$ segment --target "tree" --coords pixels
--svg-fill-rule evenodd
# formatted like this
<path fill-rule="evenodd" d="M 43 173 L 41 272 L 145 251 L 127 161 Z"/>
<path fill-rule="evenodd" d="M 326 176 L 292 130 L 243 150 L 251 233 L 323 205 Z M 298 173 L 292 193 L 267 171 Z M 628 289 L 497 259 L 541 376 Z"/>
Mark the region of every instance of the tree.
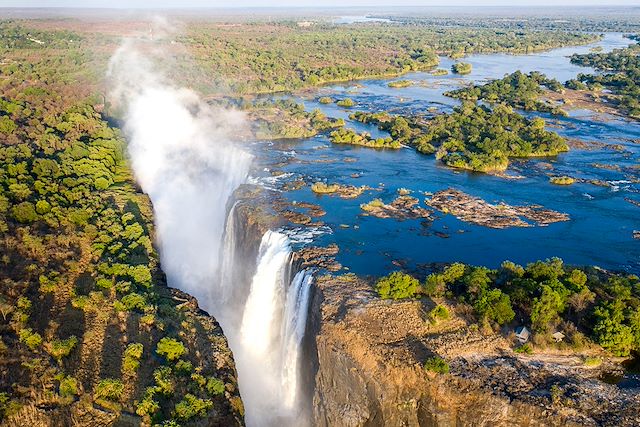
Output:
<path fill-rule="evenodd" d="M 174 338 L 164 337 L 158 343 L 156 349 L 157 354 L 165 356 L 168 361 L 173 361 L 181 357 L 185 352 L 186 354 L 186 349 L 182 342 L 178 341 Z"/>
<path fill-rule="evenodd" d="M 503 293 L 498 289 L 494 289 L 487 291 L 483 291 L 473 305 L 477 313 L 482 317 L 495 322 L 500 325 L 510 322 L 515 316 L 509 296 Z"/>
<path fill-rule="evenodd" d="M 594 311 L 596 322 L 593 330 L 596 341 L 604 348 L 610 351 L 615 355 L 620 356 L 628 356 L 634 345 L 634 336 L 632 328 L 622 323 L 624 319 L 624 304 L 621 300 L 616 300 L 597 307 Z"/>
<path fill-rule="evenodd" d="M 401 272 L 394 272 L 389 275 L 378 280 L 376 284 L 376 290 L 381 298 L 386 299 L 394 299 L 411 298 L 415 296 L 419 288 L 419 281 L 411 276 Z"/>
<path fill-rule="evenodd" d="M 14 207 L 12 210 L 13 217 L 20 223 L 30 223 L 35 221 L 38 219 L 38 215 L 33 204 L 29 202 L 22 202 Z"/>
<path fill-rule="evenodd" d="M 541 332 L 547 332 L 552 322 L 556 322 L 559 317 L 559 313 L 564 310 L 564 300 L 560 294 L 547 285 L 542 285 L 542 293 L 540 297 L 534 299 L 532 308 L 531 317 L 532 327 L 534 331 Z"/>

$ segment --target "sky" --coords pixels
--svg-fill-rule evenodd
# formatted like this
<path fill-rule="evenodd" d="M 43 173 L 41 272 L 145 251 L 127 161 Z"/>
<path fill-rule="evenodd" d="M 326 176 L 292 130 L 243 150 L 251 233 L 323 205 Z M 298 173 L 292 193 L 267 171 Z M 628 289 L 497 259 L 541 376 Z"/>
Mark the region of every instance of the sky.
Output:
<path fill-rule="evenodd" d="M 340 6 L 345 7 L 352 6 L 356 7 L 371 6 L 494 6 L 518 6 L 523 7 L 552 5 L 557 6 L 610 6 L 615 5 L 640 6 L 640 0 L 482 0 L 332 0 L 261 0 L 0 0 L 0 7 L 63 7 L 152 8 L 176 8 L 207 7 L 211 8 L 228 7 L 332 7 Z"/>

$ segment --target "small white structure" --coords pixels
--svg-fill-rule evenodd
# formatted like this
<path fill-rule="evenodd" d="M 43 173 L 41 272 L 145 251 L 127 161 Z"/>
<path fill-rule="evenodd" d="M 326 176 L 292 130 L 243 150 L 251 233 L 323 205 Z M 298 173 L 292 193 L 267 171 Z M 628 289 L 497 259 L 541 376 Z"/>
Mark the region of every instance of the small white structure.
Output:
<path fill-rule="evenodd" d="M 521 326 L 517 328 L 516 327 L 515 333 L 517 340 L 522 344 L 526 343 L 529 340 L 530 336 L 530 332 L 525 326 Z"/>
<path fill-rule="evenodd" d="M 561 332 L 558 331 L 553 334 L 552 335 L 552 336 L 556 343 L 562 342 L 566 335 Z"/>

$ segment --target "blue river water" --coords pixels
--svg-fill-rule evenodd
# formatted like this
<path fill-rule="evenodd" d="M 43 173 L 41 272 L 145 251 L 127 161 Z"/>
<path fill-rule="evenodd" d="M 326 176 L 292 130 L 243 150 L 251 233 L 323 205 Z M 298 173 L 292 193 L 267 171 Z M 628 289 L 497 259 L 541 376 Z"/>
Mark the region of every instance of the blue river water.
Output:
<path fill-rule="evenodd" d="M 557 256 L 574 265 L 596 265 L 608 269 L 640 273 L 640 240 L 632 238 L 634 230 L 640 230 L 640 208 L 630 201 L 640 202 L 640 124 L 579 109 L 563 119 L 544 115 L 550 128 L 569 138 L 585 141 L 585 145 L 575 147 L 568 153 L 552 158 L 512 161 L 507 172 L 520 180 L 454 170 L 442 166 L 431 156 L 422 155 L 410 148 L 398 150 L 380 150 L 333 144 L 323 135 L 304 140 L 255 143 L 260 153 L 256 179 L 280 189 L 287 181 L 302 180 L 308 184 L 297 190 L 281 193 L 290 202 L 311 202 L 319 205 L 328 213 L 319 219 L 326 225 L 317 230 L 313 245 L 337 244 L 340 249 L 338 260 L 347 270 L 362 274 L 385 274 L 401 265 L 412 268 L 430 264 L 457 261 L 496 268 L 506 259 L 522 264 Z M 355 83 L 323 87 L 316 92 L 293 98 L 309 109 L 319 108 L 329 116 L 346 118 L 348 127 L 383 136 L 376 128 L 347 119 L 352 111 L 391 111 L 421 114 L 450 111 L 458 102 L 441 94 L 462 85 L 497 78 L 517 70 L 528 71 L 537 70 L 563 82 L 591 69 L 571 65 L 568 56 L 599 46 L 605 51 L 626 46 L 631 42 L 620 34 L 610 33 L 601 41 L 591 45 L 558 49 L 529 55 L 473 55 L 463 60 L 473 65 L 473 72 L 466 76 L 434 76 L 428 73 L 414 73 L 401 77 L 416 82 L 413 86 L 400 89 L 389 88 L 388 83 L 396 79 L 359 81 Z M 511 205 L 539 205 L 570 215 L 570 221 L 524 228 L 493 229 L 464 222 L 451 215 L 437 212 L 435 221 L 383 219 L 363 215 L 360 205 L 376 198 L 389 202 L 396 198 L 398 188 L 408 188 L 424 208 L 427 194 L 449 188 L 454 188 L 492 203 L 504 202 Z M 373 187 L 356 199 L 343 199 L 337 196 L 318 196 L 311 191 L 310 184 L 317 181 Z M 567 175 L 588 180 L 598 180 L 602 185 L 580 182 L 566 187 L 549 183 L 549 175 Z M 317 102 L 320 96 L 351 97 L 357 105 L 349 109 Z M 449 69 L 453 61 L 442 57 L 440 67 Z M 285 173 L 277 178 L 270 176 L 274 169 Z M 614 170 L 593 165 L 614 165 Z"/>

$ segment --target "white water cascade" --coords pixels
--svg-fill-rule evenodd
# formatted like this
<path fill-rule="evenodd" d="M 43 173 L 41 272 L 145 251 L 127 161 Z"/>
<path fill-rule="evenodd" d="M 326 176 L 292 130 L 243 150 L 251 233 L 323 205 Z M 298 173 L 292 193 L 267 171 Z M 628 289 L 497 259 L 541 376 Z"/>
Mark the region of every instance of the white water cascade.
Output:
<path fill-rule="evenodd" d="M 305 329 L 312 276 L 309 271 L 301 271 L 291 278 L 292 257 L 289 239 L 285 235 L 270 231 L 263 236 L 257 260 L 257 269 L 251 283 L 243 283 L 247 266 L 246 260 L 239 259 L 235 240 L 241 224 L 236 224 L 235 204 L 227 218 L 227 205 L 234 191 L 247 180 L 252 157 L 235 144 L 232 135 L 245 123 L 241 113 L 213 108 L 202 101 L 193 91 L 174 87 L 154 72 L 150 62 L 131 46 L 126 44 L 112 57 L 109 76 L 114 82 L 113 95 L 126 111 L 126 129 L 129 139 L 128 150 L 137 180 L 153 202 L 160 257 L 169 285 L 194 295 L 201 307 L 216 317 L 228 339 L 236 361 L 240 391 L 245 407 L 247 424 L 252 427 L 303 426 L 307 423 L 300 409 L 300 348 Z"/>
<path fill-rule="evenodd" d="M 256 272 L 252 281 L 242 318 L 239 336 L 240 345 L 243 350 L 237 359 L 240 366 L 239 373 L 241 384 L 250 382 L 243 377 L 250 378 L 255 386 L 244 390 L 243 398 L 249 406 L 259 409 L 252 414 L 247 413 L 247 424 L 257 426 L 299 426 L 305 424 L 300 415 L 299 394 L 299 364 L 301 345 L 305 330 L 312 275 L 308 270 L 299 271 L 292 280 L 290 276 L 291 250 L 289 239 L 281 233 L 269 231 L 263 236 L 258 256 Z"/>

